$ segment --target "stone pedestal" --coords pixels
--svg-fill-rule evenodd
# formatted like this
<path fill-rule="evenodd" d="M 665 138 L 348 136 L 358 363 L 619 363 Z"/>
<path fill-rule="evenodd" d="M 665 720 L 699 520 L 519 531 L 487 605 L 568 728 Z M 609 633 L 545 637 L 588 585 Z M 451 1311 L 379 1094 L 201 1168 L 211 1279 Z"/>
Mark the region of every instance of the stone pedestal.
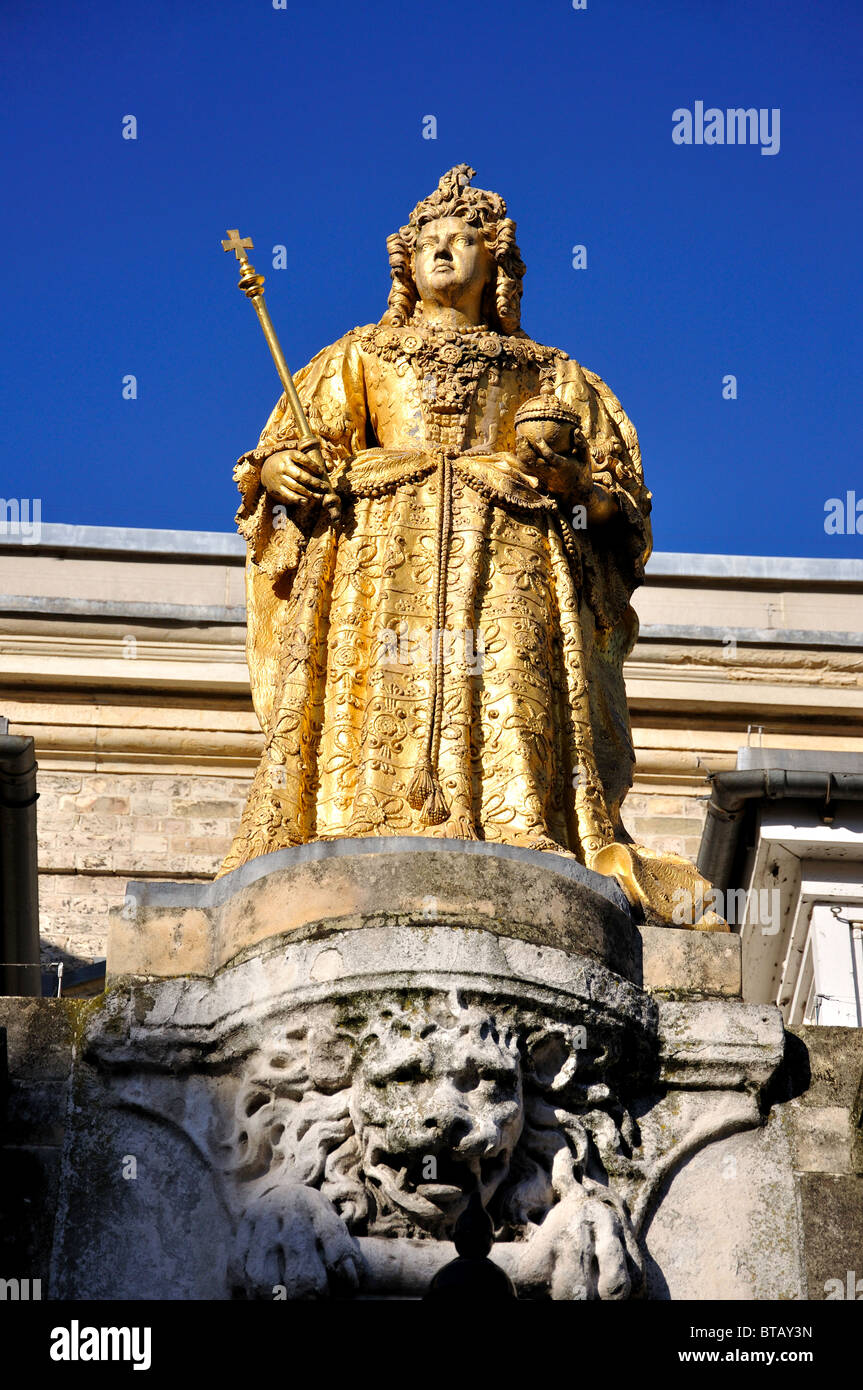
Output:
<path fill-rule="evenodd" d="M 791 1298 L 807 1296 L 789 1117 L 786 1042 L 778 1010 L 740 1002 L 738 939 L 730 935 L 638 928 L 617 885 L 558 855 L 455 841 L 378 839 L 306 846 L 260 858 L 211 885 L 130 884 L 125 908 L 111 925 L 108 992 L 99 1002 L 56 1001 L 67 1010 L 72 1058 L 49 1275 L 51 1296 L 77 1298 L 419 1297 L 437 1269 L 453 1257 L 452 1228 L 471 1191 L 479 1191 L 498 1231 L 493 1253 L 525 1298 Z"/>

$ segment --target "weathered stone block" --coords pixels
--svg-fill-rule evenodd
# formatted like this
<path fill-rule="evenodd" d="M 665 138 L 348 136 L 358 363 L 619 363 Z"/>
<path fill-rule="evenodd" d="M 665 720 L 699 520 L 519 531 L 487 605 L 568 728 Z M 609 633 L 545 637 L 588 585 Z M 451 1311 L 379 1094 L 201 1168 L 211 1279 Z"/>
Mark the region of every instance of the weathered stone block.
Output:
<path fill-rule="evenodd" d="M 68 1080 L 72 1063 L 74 1009 L 67 1001 L 35 998 L 0 997 L 0 1027 L 6 1028 L 9 1075 L 20 1081 L 42 1082 Z"/>
<path fill-rule="evenodd" d="M 128 894 L 137 903 L 137 912 L 112 915 L 108 959 L 109 976 L 196 974 L 211 975 L 230 960 L 270 939 L 295 932 L 318 933 L 373 924 L 448 922 L 453 925 L 483 926 L 499 934 L 580 951 L 605 963 L 628 979 L 641 979 L 641 939 L 631 921 L 625 898 L 617 885 L 566 857 L 473 842 L 391 837 L 309 844 L 261 857 L 205 887 L 179 884 L 129 884 Z"/>
<path fill-rule="evenodd" d="M 863 1174 L 836 1175 L 805 1173 L 798 1178 L 804 1237 L 807 1297 L 814 1300 L 847 1299 L 853 1294 L 854 1301 L 863 1301 Z"/>
<path fill-rule="evenodd" d="M 660 993 L 716 996 L 736 998 L 741 997 L 741 945 L 739 937 L 730 933 L 695 932 L 684 928 L 661 928 L 645 926 L 640 928 L 643 946 L 643 982 L 645 987 Z"/>

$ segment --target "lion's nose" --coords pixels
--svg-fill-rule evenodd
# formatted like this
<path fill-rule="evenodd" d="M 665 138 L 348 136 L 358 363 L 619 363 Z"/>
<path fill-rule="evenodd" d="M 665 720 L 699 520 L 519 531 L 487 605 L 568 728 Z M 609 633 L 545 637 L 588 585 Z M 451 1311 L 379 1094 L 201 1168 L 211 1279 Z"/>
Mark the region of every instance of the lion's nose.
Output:
<path fill-rule="evenodd" d="M 425 1118 L 424 1125 L 426 1129 L 439 1135 L 445 1147 L 454 1149 L 460 1146 L 471 1132 L 471 1120 L 463 1114 L 448 1110 L 436 1109 L 433 1113 Z"/>
<path fill-rule="evenodd" d="M 495 1125 L 470 1113 L 454 1099 L 432 1107 L 423 1122 L 425 1130 L 438 1136 L 441 1147 L 457 1152 L 464 1157 L 483 1157 L 497 1148 L 498 1136 Z"/>

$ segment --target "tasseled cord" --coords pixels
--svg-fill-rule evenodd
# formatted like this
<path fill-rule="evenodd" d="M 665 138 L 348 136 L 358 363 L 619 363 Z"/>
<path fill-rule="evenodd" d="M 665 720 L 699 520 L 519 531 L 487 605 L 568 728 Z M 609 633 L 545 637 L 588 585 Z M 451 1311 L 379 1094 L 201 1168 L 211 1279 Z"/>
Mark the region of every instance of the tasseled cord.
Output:
<path fill-rule="evenodd" d="M 428 760 L 424 760 L 415 770 L 407 792 L 407 801 L 412 808 L 421 812 L 421 820 L 423 824 L 436 825 L 446 822 L 450 815 L 450 807 L 435 771 Z"/>
<path fill-rule="evenodd" d="M 451 460 L 443 453 L 439 462 L 437 479 L 438 485 L 435 601 L 431 650 L 431 693 L 425 750 L 415 770 L 407 792 L 407 800 L 412 809 L 419 811 L 421 823 L 427 825 L 440 825 L 449 819 L 451 808 L 439 780 L 437 769 L 442 723 L 444 692 L 444 666 L 440 635 L 446 612 L 446 585 L 448 553 L 452 514 L 451 491 Z"/>

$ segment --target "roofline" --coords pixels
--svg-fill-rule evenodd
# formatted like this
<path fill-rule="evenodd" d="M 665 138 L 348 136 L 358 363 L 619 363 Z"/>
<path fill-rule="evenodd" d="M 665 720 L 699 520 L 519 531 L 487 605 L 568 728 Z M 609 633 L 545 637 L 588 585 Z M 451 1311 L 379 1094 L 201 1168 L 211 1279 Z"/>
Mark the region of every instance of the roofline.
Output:
<path fill-rule="evenodd" d="M 863 584 L 863 560 L 851 559 L 829 559 L 814 557 L 785 557 L 655 552 L 647 563 L 646 572 L 648 578 L 746 579 L 772 583 L 785 580 L 799 583 L 815 581 L 825 584 Z"/>
<path fill-rule="evenodd" d="M 20 536 L 4 534 L 0 517 L 0 550 L 108 552 L 122 554 L 156 555 L 241 560 L 245 558 L 246 543 L 243 537 L 234 532 L 194 531 L 122 527 L 109 527 L 44 523 L 38 526 L 38 540 L 34 539 L 32 527 L 22 528 Z"/>
<path fill-rule="evenodd" d="M 235 532 L 219 532 L 43 523 L 38 526 L 38 541 L 29 526 L 19 535 L 4 534 L 5 528 L 0 517 L 0 550 L 109 552 L 117 554 L 180 556 L 239 561 L 245 557 L 246 542 Z M 863 560 L 660 552 L 653 553 L 646 567 L 647 579 L 652 580 L 667 578 L 702 580 L 716 579 L 725 580 L 740 579 L 773 583 L 785 581 L 800 583 L 813 582 L 832 585 L 863 584 Z"/>

